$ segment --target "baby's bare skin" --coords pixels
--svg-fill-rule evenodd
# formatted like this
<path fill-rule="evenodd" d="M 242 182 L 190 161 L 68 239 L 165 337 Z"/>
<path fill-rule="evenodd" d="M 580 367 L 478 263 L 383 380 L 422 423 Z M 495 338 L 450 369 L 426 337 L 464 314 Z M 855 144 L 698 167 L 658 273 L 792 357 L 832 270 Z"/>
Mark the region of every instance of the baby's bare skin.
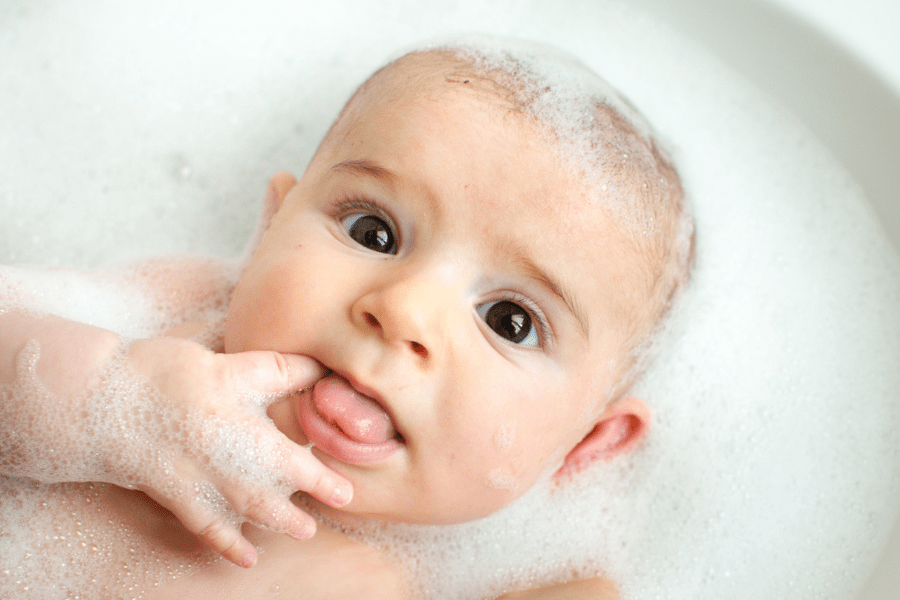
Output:
<path fill-rule="evenodd" d="M 47 487 L 42 491 L 43 505 L 34 535 L 43 539 L 43 531 L 54 531 L 51 537 L 38 543 L 43 555 L 89 568 L 90 592 L 102 598 L 141 598 L 145 600 L 179 600 L 183 598 L 207 598 L 243 600 L 280 598 L 304 600 L 345 599 L 390 600 L 416 598 L 412 584 L 405 579 L 403 568 L 378 550 L 322 525 L 312 539 L 302 542 L 245 524 L 244 535 L 261 551 L 258 563 L 251 569 L 242 569 L 218 558 L 173 516 L 142 493 L 106 484 L 67 484 Z M 549 587 L 515 592 L 500 597 L 507 600 L 569 599 L 618 600 L 615 586 L 606 579 L 598 578 Z M 73 594 L 83 594 L 78 577 L 67 579 Z M 72 552 L 72 540 L 88 542 L 81 555 Z M 30 574 L 40 579 L 44 572 Z M 41 566 L 32 559 L 33 569 Z"/>
<path fill-rule="evenodd" d="M 173 600 L 204 597 L 246 599 L 295 598 L 299 599 L 354 598 L 393 600 L 412 597 L 398 567 L 375 549 L 322 525 L 312 539 L 300 542 L 246 525 L 245 534 L 260 550 L 259 560 L 253 569 L 245 570 L 221 561 L 208 566 L 191 576 L 172 582 L 147 596 L 147 600 Z"/>

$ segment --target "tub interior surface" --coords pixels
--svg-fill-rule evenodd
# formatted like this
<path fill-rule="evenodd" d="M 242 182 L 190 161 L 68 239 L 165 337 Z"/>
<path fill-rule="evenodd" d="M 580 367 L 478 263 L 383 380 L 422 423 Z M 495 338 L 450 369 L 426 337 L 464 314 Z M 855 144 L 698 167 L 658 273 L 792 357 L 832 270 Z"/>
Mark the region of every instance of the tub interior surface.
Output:
<path fill-rule="evenodd" d="M 639 4 L 666 20 L 684 34 L 698 41 L 788 108 L 822 140 L 861 185 L 895 247 L 900 249 L 900 142 L 900 48 L 893 33 L 886 37 L 886 22 L 876 22 L 877 18 L 897 12 L 897 5 L 881 0 L 860 3 L 852 9 L 854 24 L 840 24 L 849 6 L 832 3 L 810 3 L 798 0 L 719 2 L 712 0 L 683 0 L 677 3 L 660 0 L 636 0 Z M 900 596 L 900 520 L 899 516 L 876 568 L 857 600 L 891 600 Z M 881 31 L 880 39 L 866 40 L 870 28 Z M 881 67 L 878 71 L 859 58 L 867 55 Z M 808 14 L 821 28 L 801 17 Z M 826 28 L 837 36 L 828 37 Z"/>
<path fill-rule="evenodd" d="M 401 1 L 386 4 L 373 16 L 362 1 L 325 6 L 268 0 L 252 12 L 231 4 L 158 2 L 138 8 L 99 1 L 76 4 L 11 2 L 0 8 L 0 37 L 8 40 L 0 60 L 13 64 L 0 83 L 1 112 L 17 116 L 0 123 L 0 200 L 8 216 L 0 227 L 0 263 L 35 262 L 88 266 L 160 252 L 195 252 L 234 255 L 242 250 L 269 174 L 286 168 L 299 173 L 345 97 L 391 50 L 425 37 L 471 29 L 474 22 L 491 31 L 549 41 L 591 58 L 592 66 L 631 96 L 652 121 L 677 128 L 679 110 L 700 121 L 688 95 L 676 96 L 671 106 L 654 97 L 654 86 L 677 86 L 678 57 L 664 56 L 656 61 L 641 39 L 619 38 L 604 20 L 668 36 L 666 25 L 655 25 L 657 17 L 693 41 L 668 41 L 670 47 L 694 59 L 697 42 L 792 111 L 860 183 L 895 248 L 900 248 L 900 101 L 888 85 L 834 43 L 783 10 L 761 2 L 636 0 L 651 17 L 619 4 L 572 0 L 564 11 L 550 1 L 499 2 L 489 7 L 455 1 L 422 10 Z M 690 561 L 692 548 L 685 548 L 667 564 L 646 566 L 665 580 L 680 569 L 687 573 L 683 580 L 704 593 L 681 589 L 684 598 L 729 597 L 738 577 L 726 568 L 706 571 Z M 725 67 L 701 57 L 698 61 L 697 93 L 714 95 L 708 106 L 734 112 L 735 131 L 723 125 L 709 131 L 729 137 L 753 130 L 739 110 L 754 92 L 722 92 L 708 82 L 718 74 L 731 81 Z M 881 564 L 858 600 L 887 600 L 900 594 L 900 536 L 895 531 Z M 719 515 L 699 497 L 675 490 L 673 496 L 700 500 L 714 531 L 747 533 L 727 518 L 741 506 L 723 492 L 727 516 Z M 649 461 L 652 469 L 683 468 L 687 481 L 695 484 L 710 474 L 729 475 L 697 465 Z M 704 187 L 696 157 L 672 134 L 688 180 Z M 791 129 L 775 139 L 790 147 L 806 143 L 805 133 Z M 659 391 L 666 372 L 692 367 L 665 362 L 648 389 Z M 644 485 L 616 472 L 599 478 L 622 488 Z M 704 515 L 673 506 L 671 513 L 699 528 Z M 897 498 L 898 487 L 862 483 L 875 496 Z M 731 558 L 766 569 L 766 551 Z M 853 184 L 829 170 L 824 180 L 855 194 Z M 829 158 L 814 148 L 804 172 L 819 164 L 831 168 Z M 861 491 L 846 503 L 878 512 Z M 768 488 L 761 497 L 787 505 L 794 500 Z M 791 120 L 776 108 L 759 113 L 773 123 Z M 675 406 L 661 412 L 669 424 L 685 417 Z M 896 422 L 896 407 L 879 404 L 879 416 Z M 766 182 L 750 181 L 755 170 L 737 174 L 764 191 Z M 841 422 L 826 415 L 821 423 L 837 432 Z M 727 436 L 716 434 L 716 442 L 702 448 L 727 447 Z M 604 497 L 610 511 L 633 509 Z M 879 513 L 875 519 L 885 530 L 894 518 Z M 515 507 L 500 519 L 528 518 Z M 765 412 L 769 407 L 749 401 L 745 410 Z M 711 546 L 697 548 L 697 556 L 717 556 Z M 873 531 L 873 544 L 884 544 L 884 531 Z M 785 443 L 811 464 L 806 449 Z M 791 470 L 775 473 L 790 488 Z M 633 73 L 644 66 L 654 74 L 644 79 Z M 881 431 L 880 424 L 866 421 L 858 427 Z M 770 527 L 761 512 L 747 518 Z M 595 39 L 592 26 L 614 41 Z M 703 147 L 710 141 L 682 132 Z M 797 184 L 801 191 L 819 189 L 812 183 Z M 762 445 L 784 442 L 763 435 Z M 768 423 L 776 429 L 784 425 L 775 416 Z M 476 526 L 461 532 L 487 535 Z M 845 473 L 834 472 L 839 481 L 852 481 Z M 822 586 L 812 597 L 830 597 Z M 763 141 L 749 147 L 766 153 Z M 865 464 L 862 454 L 847 464 Z M 712 232 L 705 243 L 721 243 Z M 645 535 L 638 526 L 624 533 Z M 674 436 L 675 444 L 696 443 Z M 525 538 L 522 548 L 541 541 Z M 490 537 L 476 543 L 490 548 Z M 799 218 L 786 208 L 786 218 Z"/>
<path fill-rule="evenodd" d="M 779 101 L 812 130 L 862 186 L 894 244 L 900 249 L 900 169 L 900 117 L 900 81 L 889 83 L 840 44 L 783 7 L 763 1 L 718 2 L 714 0 L 637 0 L 638 4 L 661 17 L 687 36 L 701 44 Z M 865 2 L 859 11 L 865 13 Z"/>

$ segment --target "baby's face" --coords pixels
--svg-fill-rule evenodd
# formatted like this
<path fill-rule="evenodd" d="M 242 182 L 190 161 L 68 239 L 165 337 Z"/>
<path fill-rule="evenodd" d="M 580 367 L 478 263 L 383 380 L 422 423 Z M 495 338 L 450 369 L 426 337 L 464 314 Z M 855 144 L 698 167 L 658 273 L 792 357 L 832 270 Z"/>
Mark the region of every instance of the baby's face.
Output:
<path fill-rule="evenodd" d="M 286 194 L 236 291 L 227 321 L 226 351 L 268 349 L 314 357 L 334 373 L 311 388 L 274 406 L 270 413 L 281 431 L 300 444 L 313 443 L 318 458 L 353 482 L 355 497 L 345 511 L 369 517 L 412 522 L 449 523 L 479 518 L 511 502 L 540 477 L 557 469 L 567 453 L 592 429 L 618 371 L 623 335 L 613 294 L 628 277 L 620 235 L 555 158 L 549 147 L 520 116 L 457 83 L 446 88 L 414 98 L 408 93 L 369 103 L 348 128 L 324 145 L 301 180 Z"/>

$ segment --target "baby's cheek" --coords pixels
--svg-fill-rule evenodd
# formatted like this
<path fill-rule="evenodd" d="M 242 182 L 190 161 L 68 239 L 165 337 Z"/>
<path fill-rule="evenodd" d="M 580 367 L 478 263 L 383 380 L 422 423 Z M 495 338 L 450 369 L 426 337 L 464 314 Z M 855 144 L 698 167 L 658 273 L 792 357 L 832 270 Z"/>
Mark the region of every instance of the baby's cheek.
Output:
<path fill-rule="evenodd" d="M 513 421 L 508 421 L 500 425 L 494 433 L 489 455 L 496 459 L 499 464 L 490 470 L 485 477 L 485 483 L 489 488 L 514 492 L 518 491 L 520 484 L 519 470 L 515 463 L 520 461 L 513 460 L 513 449 L 516 445 L 517 423 Z"/>
<path fill-rule="evenodd" d="M 290 278 L 276 270 L 249 283 L 234 297 L 226 326 L 226 347 L 229 352 L 264 349 L 291 352 L 292 332 L 298 327 L 296 322 L 300 315 L 294 286 L 289 285 Z"/>
<path fill-rule="evenodd" d="M 498 490 L 503 490 L 513 492 L 517 492 L 520 486 L 519 479 L 511 466 L 501 466 L 490 471 L 485 479 L 486 485 L 490 488 Z"/>

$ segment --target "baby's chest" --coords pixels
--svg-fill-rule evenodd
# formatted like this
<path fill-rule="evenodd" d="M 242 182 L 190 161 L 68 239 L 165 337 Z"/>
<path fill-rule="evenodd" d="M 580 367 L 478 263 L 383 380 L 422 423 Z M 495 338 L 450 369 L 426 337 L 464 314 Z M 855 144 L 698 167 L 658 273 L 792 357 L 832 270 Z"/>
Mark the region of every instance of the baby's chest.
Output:
<path fill-rule="evenodd" d="M 219 599 L 249 599 L 320 600 L 358 598 L 393 600 L 410 597 L 398 568 L 381 553 L 321 526 L 315 537 L 301 543 L 282 535 L 256 530 L 245 532 L 260 551 L 258 563 L 250 569 L 244 569 L 221 560 L 205 567 L 196 573 L 159 587 L 147 600 L 165 600 L 189 597 L 213 597 Z"/>

